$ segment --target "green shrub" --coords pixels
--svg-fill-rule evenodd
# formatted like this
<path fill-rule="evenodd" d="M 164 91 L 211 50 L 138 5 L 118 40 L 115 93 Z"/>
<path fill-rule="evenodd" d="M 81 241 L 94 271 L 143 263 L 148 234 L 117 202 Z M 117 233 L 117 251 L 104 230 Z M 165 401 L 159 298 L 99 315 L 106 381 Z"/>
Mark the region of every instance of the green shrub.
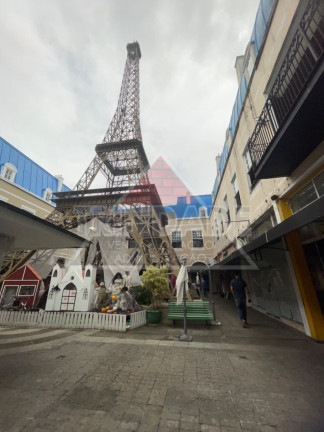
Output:
<path fill-rule="evenodd" d="M 145 305 L 149 306 L 151 303 L 151 291 L 143 286 L 141 285 L 137 285 L 139 286 L 132 286 L 134 287 L 130 288 L 130 292 L 134 297 L 138 304 L 139 303 L 141 305 Z"/>

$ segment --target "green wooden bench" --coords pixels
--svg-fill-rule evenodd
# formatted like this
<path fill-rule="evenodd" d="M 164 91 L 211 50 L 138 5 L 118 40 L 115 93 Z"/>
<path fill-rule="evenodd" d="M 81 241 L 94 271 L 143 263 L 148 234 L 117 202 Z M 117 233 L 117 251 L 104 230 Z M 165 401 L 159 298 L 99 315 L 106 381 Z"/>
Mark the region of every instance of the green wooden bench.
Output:
<path fill-rule="evenodd" d="M 206 321 L 207 326 L 213 319 L 213 315 L 211 311 L 210 304 L 208 301 L 186 301 L 187 315 L 187 320 L 199 320 Z M 169 306 L 168 319 L 173 320 L 174 324 L 176 320 L 183 320 L 184 316 L 183 303 L 177 305 L 177 303 L 173 301 L 169 301 Z"/>

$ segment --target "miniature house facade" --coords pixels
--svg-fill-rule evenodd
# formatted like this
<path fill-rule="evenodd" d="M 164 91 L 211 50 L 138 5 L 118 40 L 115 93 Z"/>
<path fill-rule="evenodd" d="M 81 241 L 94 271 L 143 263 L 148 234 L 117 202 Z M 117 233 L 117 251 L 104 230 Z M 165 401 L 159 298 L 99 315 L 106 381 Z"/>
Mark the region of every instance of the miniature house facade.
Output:
<path fill-rule="evenodd" d="M 53 269 L 49 289 L 45 310 L 48 311 L 65 311 L 69 312 L 76 311 L 90 311 L 94 308 L 95 292 L 96 268 L 89 264 L 86 266 L 84 271 L 82 270 L 81 265 L 75 265 L 71 266 L 67 269 L 60 267 L 60 265 L 56 264 Z"/>
<path fill-rule="evenodd" d="M 20 302 L 18 309 L 30 310 L 37 306 L 38 298 L 42 283 L 42 279 L 32 267 L 27 264 L 20 268 L 12 274 L 3 282 L 0 294 L 0 305 L 4 308 L 11 308 L 15 300 L 19 300 Z"/>

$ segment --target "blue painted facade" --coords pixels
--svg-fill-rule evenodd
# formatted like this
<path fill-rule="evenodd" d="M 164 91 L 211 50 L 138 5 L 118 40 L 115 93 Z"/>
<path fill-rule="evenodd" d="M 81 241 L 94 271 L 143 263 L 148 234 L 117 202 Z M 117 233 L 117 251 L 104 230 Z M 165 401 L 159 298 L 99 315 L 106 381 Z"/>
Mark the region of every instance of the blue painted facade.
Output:
<path fill-rule="evenodd" d="M 266 28 L 275 0 L 260 0 L 260 1 L 250 41 L 256 59 L 262 44 L 263 38 Z M 240 83 L 235 100 L 229 125 L 229 131 L 232 139 L 234 137 L 247 91 L 248 83 L 244 74 L 242 74 Z M 223 174 L 225 165 L 228 157 L 229 151 L 225 142 L 222 154 L 219 168 L 220 174 L 220 180 Z M 215 200 L 219 185 L 216 178 L 212 194 Z"/>
<path fill-rule="evenodd" d="M 0 169 L 4 164 L 9 163 L 13 165 L 18 169 L 13 183 L 42 198 L 44 194 L 44 190 L 48 188 L 55 192 L 58 190 L 58 179 L 49 173 L 13 146 L 2 138 L 0 136 Z M 68 191 L 70 190 L 64 183 L 62 186 L 62 191 Z"/>
<path fill-rule="evenodd" d="M 212 197 L 209 193 L 209 195 L 199 195 L 190 197 L 190 202 L 191 203 L 187 204 L 187 197 L 178 197 L 176 205 L 172 205 L 164 206 L 165 211 L 175 213 L 177 219 L 190 218 L 195 218 L 200 217 L 199 209 L 203 207 L 206 209 L 206 217 L 209 217 L 211 212 L 212 206 Z"/>

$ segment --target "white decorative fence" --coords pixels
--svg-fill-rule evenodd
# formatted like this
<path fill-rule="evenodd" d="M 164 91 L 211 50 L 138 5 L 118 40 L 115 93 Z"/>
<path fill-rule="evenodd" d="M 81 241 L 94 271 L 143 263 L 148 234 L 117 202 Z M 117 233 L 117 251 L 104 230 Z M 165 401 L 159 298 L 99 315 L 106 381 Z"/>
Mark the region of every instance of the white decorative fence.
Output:
<path fill-rule="evenodd" d="M 130 314 L 130 323 L 127 325 L 126 315 L 97 313 L 93 312 L 50 312 L 40 311 L 36 312 L 20 311 L 0 311 L 0 325 L 14 327 L 64 328 L 73 329 L 87 329 L 110 330 L 122 332 L 126 332 L 127 328 L 133 329 L 146 324 L 146 310 Z"/>

